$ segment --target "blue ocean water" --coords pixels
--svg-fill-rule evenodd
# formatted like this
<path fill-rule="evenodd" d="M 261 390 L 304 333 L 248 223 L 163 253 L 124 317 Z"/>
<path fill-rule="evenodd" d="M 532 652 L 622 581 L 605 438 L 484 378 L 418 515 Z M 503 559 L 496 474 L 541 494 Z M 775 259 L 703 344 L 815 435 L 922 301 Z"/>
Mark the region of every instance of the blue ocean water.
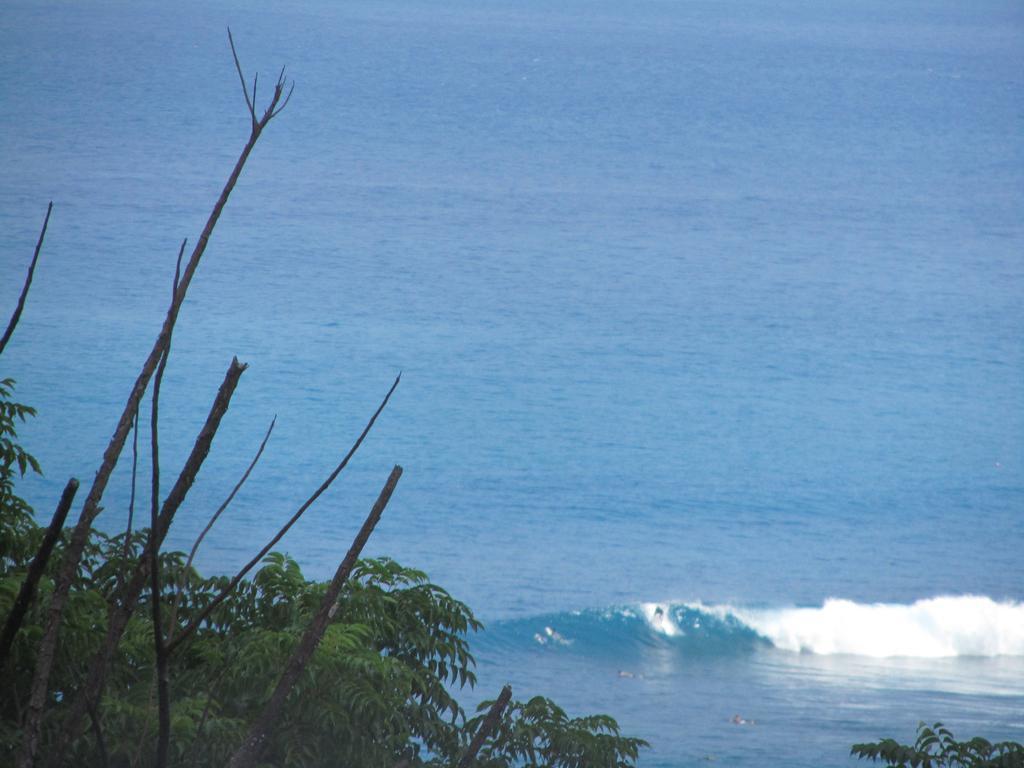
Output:
<path fill-rule="evenodd" d="M 1016 2 L 798 0 L 491 2 L 90 3 L 13 0 L 0 7 L 0 304 L 13 307 L 47 202 L 56 206 L 28 308 L 0 370 L 41 413 L 21 434 L 47 472 L 22 488 L 45 515 L 69 475 L 91 478 L 136 373 L 163 319 L 179 239 L 196 237 L 249 129 L 223 30 L 231 24 L 246 68 L 267 84 L 283 63 L 298 82 L 292 102 L 261 140 L 214 236 L 183 313 L 162 392 L 162 465 L 169 471 L 184 458 L 232 355 L 250 364 L 204 471 L 170 537 L 186 549 L 248 462 L 274 413 L 279 422 L 262 463 L 200 553 L 201 569 L 227 572 L 248 558 L 336 464 L 400 370 L 402 385 L 350 469 L 282 544 L 314 577 L 331 573 L 394 462 L 407 471 L 369 551 L 421 568 L 475 608 L 490 628 L 477 639 L 482 699 L 510 680 L 519 696 L 546 692 L 573 712 L 607 711 L 654 745 L 642 765 L 847 766 L 849 743 L 891 735 L 909 738 L 918 719 L 947 721 L 957 733 L 1024 740 L 1024 259 L 1024 9 Z M 122 526 L 129 482 L 126 461 L 110 484 L 102 525 Z"/>

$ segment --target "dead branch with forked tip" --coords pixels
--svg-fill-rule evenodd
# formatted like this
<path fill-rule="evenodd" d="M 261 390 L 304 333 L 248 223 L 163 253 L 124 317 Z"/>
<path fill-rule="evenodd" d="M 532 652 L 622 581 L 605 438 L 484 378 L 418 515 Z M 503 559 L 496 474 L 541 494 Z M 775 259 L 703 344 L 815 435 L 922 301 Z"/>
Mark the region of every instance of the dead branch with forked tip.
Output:
<path fill-rule="evenodd" d="M 95 519 L 101 510 L 100 501 L 119 458 L 144 393 L 165 351 L 192 279 L 199 265 L 213 231 L 251 153 L 264 129 L 281 111 L 287 103 L 287 97 L 283 100 L 285 83 L 282 71 L 267 109 L 259 120 L 254 121 L 248 138 L 216 202 L 181 274 L 162 327 L 136 379 L 86 498 L 63 559 L 50 602 L 47 622 L 33 679 L 33 690 L 47 691 L 53 662 L 53 652 L 58 642 L 64 607 Z M 30 768 L 34 763 L 42 717 L 23 733 L 22 749 L 16 762 L 17 768 Z M 238 58 L 231 39 L 232 54 L 237 66 Z M 41 652 L 50 648 L 48 655 Z"/>
<path fill-rule="evenodd" d="M 272 99 L 265 111 L 262 118 L 257 119 L 256 108 L 256 95 L 258 79 L 258 71 L 254 77 L 252 88 L 252 97 L 250 98 L 246 81 L 234 44 L 233 37 L 229 26 L 227 32 L 235 66 L 242 86 L 242 90 L 251 119 L 253 134 L 261 131 L 266 122 L 275 117 L 286 107 L 294 90 L 294 80 L 290 85 L 288 93 L 284 95 L 284 89 L 287 84 L 285 77 L 285 67 L 282 67 L 274 87 Z"/>

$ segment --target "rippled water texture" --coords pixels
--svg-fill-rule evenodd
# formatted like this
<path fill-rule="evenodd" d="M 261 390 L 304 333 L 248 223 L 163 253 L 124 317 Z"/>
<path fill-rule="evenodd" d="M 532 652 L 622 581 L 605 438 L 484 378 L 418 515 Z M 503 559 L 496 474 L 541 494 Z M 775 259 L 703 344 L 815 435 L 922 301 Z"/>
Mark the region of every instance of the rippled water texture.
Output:
<path fill-rule="evenodd" d="M 476 609 L 492 628 L 480 641 L 482 697 L 510 679 L 521 696 L 545 691 L 574 711 L 607 710 L 656 744 L 645 765 L 842 765 L 852 741 L 911 735 L 917 720 L 947 720 L 958 734 L 1024 740 L 1021 656 L 986 652 L 991 627 L 965 639 L 963 621 L 930 625 L 921 643 L 961 654 L 869 653 L 897 619 L 921 628 L 928 599 L 963 596 L 1018 611 L 1024 592 L 1024 112 L 1024 11 L 1017 1 L 523 2 L 84 3 L 10 0 L 0 7 L 0 306 L 13 306 L 48 199 L 56 205 L 29 307 L 0 367 L 41 415 L 21 433 L 47 472 L 21 489 L 47 515 L 68 475 L 90 478 L 165 310 L 179 239 L 196 236 L 247 135 L 247 118 L 223 30 L 231 24 L 248 72 L 261 71 L 261 98 L 282 63 L 298 82 L 292 103 L 262 138 L 216 232 L 183 312 L 162 393 L 162 464 L 169 474 L 183 460 L 233 354 L 250 364 L 201 478 L 171 533 L 171 545 L 186 548 L 243 470 L 274 413 L 279 422 L 261 465 L 199 554 L 203 571 L 229 571 L 248 558 L 335 465 L 400 370 L 403 383 L 351 468 L 283 543 L 310 576 L 330 574 L 394 462 L 407 471 L 369 551 L 421 568 Z M 737 629 L 728 653 L 597 623 L 575 634 L 579 617 L 647 606 L 726 608 Z M 126 462 L 112 480 L 101 525 L 123 526 L 129 481 Z M 1021 628 L 1011 623 L 1005 647 L 1020 649 Z M 757 726 L 732 726 L 736 712 Z"/>

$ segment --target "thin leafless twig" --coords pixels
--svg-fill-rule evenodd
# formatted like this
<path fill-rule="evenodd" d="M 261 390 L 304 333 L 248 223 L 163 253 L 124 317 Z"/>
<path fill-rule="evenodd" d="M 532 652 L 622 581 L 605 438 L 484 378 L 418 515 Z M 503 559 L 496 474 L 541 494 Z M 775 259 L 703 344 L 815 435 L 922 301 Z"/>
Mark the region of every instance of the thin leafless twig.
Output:
<path fill-rule="evenodd" d="M 159 486 L 160 482 L 158 425 L 159 397 L 162 383 L 172 346 L 173 328 L 154 379 L 151 409 L 151 460 L 152 464 L 151 521 L 149 554 L 150 558 L 151 608 L 154 637 L 158 702 L 158 734 L 156 768 L 166 768 L 169 754 L 170 726 L 170 683 L 168 659 L 162 619 L 162 608 L 159 553 L 161 539 L 159 529 Z M 182 241 L 177 257 L 171 294 L 173 301 L 176 296 L 181 273 L 181 261 L 187 242 L 187 238 Z"/>
<path fill-rule="evenodd" d="M 150 529 L 148 549 L 151 598 L 151 610 L 154 639 L 158 704 L 158 734 L 156 760 L 156 768 L 166 768 L 169 748 L 170 728 L 170 704 L 168 660 L 161 614 L 161 595 L 159 555 L 161 538 L 159 517 L 160 507 L 159 426 L 159 400 L 162 383 L 172 346 L 173 327 L 169 333 L 153 383 L 151 405 L 151 502 Z M 187 241 L 183 240 L 177 259 L 172 289 L 172 303 L 177 293 L 182 255 Z"/>
<path fill-rule="evenodd" d="M 132 461 L 131 482 L 129 503 L 128 508 L 128 518 L 127 522 L 122 556 L 126 562 L 130 554 L 133 525 L 137 478 L 138 448 L 138 412 L 136 411 L 133 420 Z"/>
<path fill-rule="evenodd" d="M 261 457 L 276 423 L 276 415 L 275 415 L 254 457 L 239 480 L 221 505 L 220 505 L 197 538 L 192 547 L 180 576 L 170 619 L 168 623 L 168 642 L 172 641 L 177 625 L 177 616 L 181 601 L 196 553 L 204 538 L 244 484 Z"/>
<path fill-rule="evenodd" d="M 234 62 L 240 81 L 244 98 L 252 121 L 254 131 L 257 123 L 254 104 L 255 98 L 255 81 L 254 84 L 254 92 L 252 101 L 249 97 L 248 89 L 234 43 L 230 27 L 228 27 L 227 31 L 230 46 Z"/>
<path fill-rule="evenodd" d="M 0 340 L 0 354 L 2 354 L 18 323 L 23 310 L 44 239 L 53 205 L 53 201 L 50 201 L 25 281 L 16 307 L 3 336 Z"/>
<path fill-rule="evenodd" d="M 172 287 L 172 302 L 177 293 L 181 275 L 181 267 L 183 255 L 185 249 L 188 241 L 186 236 L 183 240 L 178 253 L 177 257 L 174 277 Z"/>
<path fill-rule="evenodd" d="M 321 485 L 299 508 L 285 524 L 259 552 L 255 557 L 251 559 L 190 623 L 168 644 L 168 652 L 172 653 L 185 640 L 195 632 L 202 623 L 233 591 L 251 569 L 261 562 L 264 557 L 302 515 L 334 481 L 358 449 L 400 382 L 401 374 L 399 374 L 381 403 L 356 441 L 342 460 Z"/>

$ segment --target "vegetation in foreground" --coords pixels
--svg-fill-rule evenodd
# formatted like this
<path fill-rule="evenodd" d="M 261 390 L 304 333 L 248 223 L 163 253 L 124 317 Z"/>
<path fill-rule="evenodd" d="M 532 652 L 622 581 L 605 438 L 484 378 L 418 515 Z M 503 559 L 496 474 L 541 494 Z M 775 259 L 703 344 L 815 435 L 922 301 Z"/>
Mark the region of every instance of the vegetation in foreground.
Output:
<path fill-rule="evenodd" d="M 273 766 L 333 766 L 456 765 L 485 716 L 467 718 L 452 691 L 475 682 L 468 635 L 481 626 L 469 608 L 418 572 L 385 558 L 358 561 L 338 600 L 338 610 L 289 698 L 260 761 Z M 172 659 L 170 765 L 226 765 L 273 690 L 293 650 L 322 600 L 328 584 L 306 580 L 294 559 L 271 552 L 251 580 L 244 580 Z M 154 640 L 150 598 L 142 596 L 133 611 L 113 661 L 102 698 L 90 722 L 65 745 L 64 765 L 151 766 L 158 729 Z M 104 643 L 109 608 L 123 601 L 124 588 L 150 534 L 146 529 L 113 536 L 93 531 L 65 610 L 64 626 L 46 702 L 47 718 L 38 754 L 47 755 L 60 746 L 65 717 L 86 676 L 86 665 Z M 550 700 L 538 697 L 525 702 L 510 702 L 491 738 L 481 748 L 473 765 L 633 766 L 642 741 L 620 735 L 615 720 L 602 716 L 571 719 Z M 5 693 L 0 704 L 0 762 L 11 766 L 21 744 L 22 727 L 57 568 L 50 566 L 41 581 L 39 592 L 14 640 L 3 676 Z M 0 617 L 6 620 L 45 530 L 36 525 L 26 504 L 11 491 L 20 455 L 31 467 L 31 458 L 12 442 L 4 433 L 3 493 L 0 508 Z M 184 552 L 161 553 L 161 590 L 184 627 L 225 587 L 228 577 L 203 578 L 187 565 Z M 67 544 L 65 534 L 50 562 L 58 562 Z M 8 400 L 0 402 L 4 414 L 21 407 Z"/>
<path fill-rule="evenodd" d="M 889 768 L 1024 768 L 1024 747 L 1019 743 L 1009 741 L 994 743 L 978 736 L 966 741 L 958 741 L 949 729 L 939 722 L 931 726 L 921 721 L 918 726 L 917 737 L 913 745 L 904 745 L 890 738 L 871 743 L 854 744 L 850 754 L 876 762 L 884 762 Z"/>

